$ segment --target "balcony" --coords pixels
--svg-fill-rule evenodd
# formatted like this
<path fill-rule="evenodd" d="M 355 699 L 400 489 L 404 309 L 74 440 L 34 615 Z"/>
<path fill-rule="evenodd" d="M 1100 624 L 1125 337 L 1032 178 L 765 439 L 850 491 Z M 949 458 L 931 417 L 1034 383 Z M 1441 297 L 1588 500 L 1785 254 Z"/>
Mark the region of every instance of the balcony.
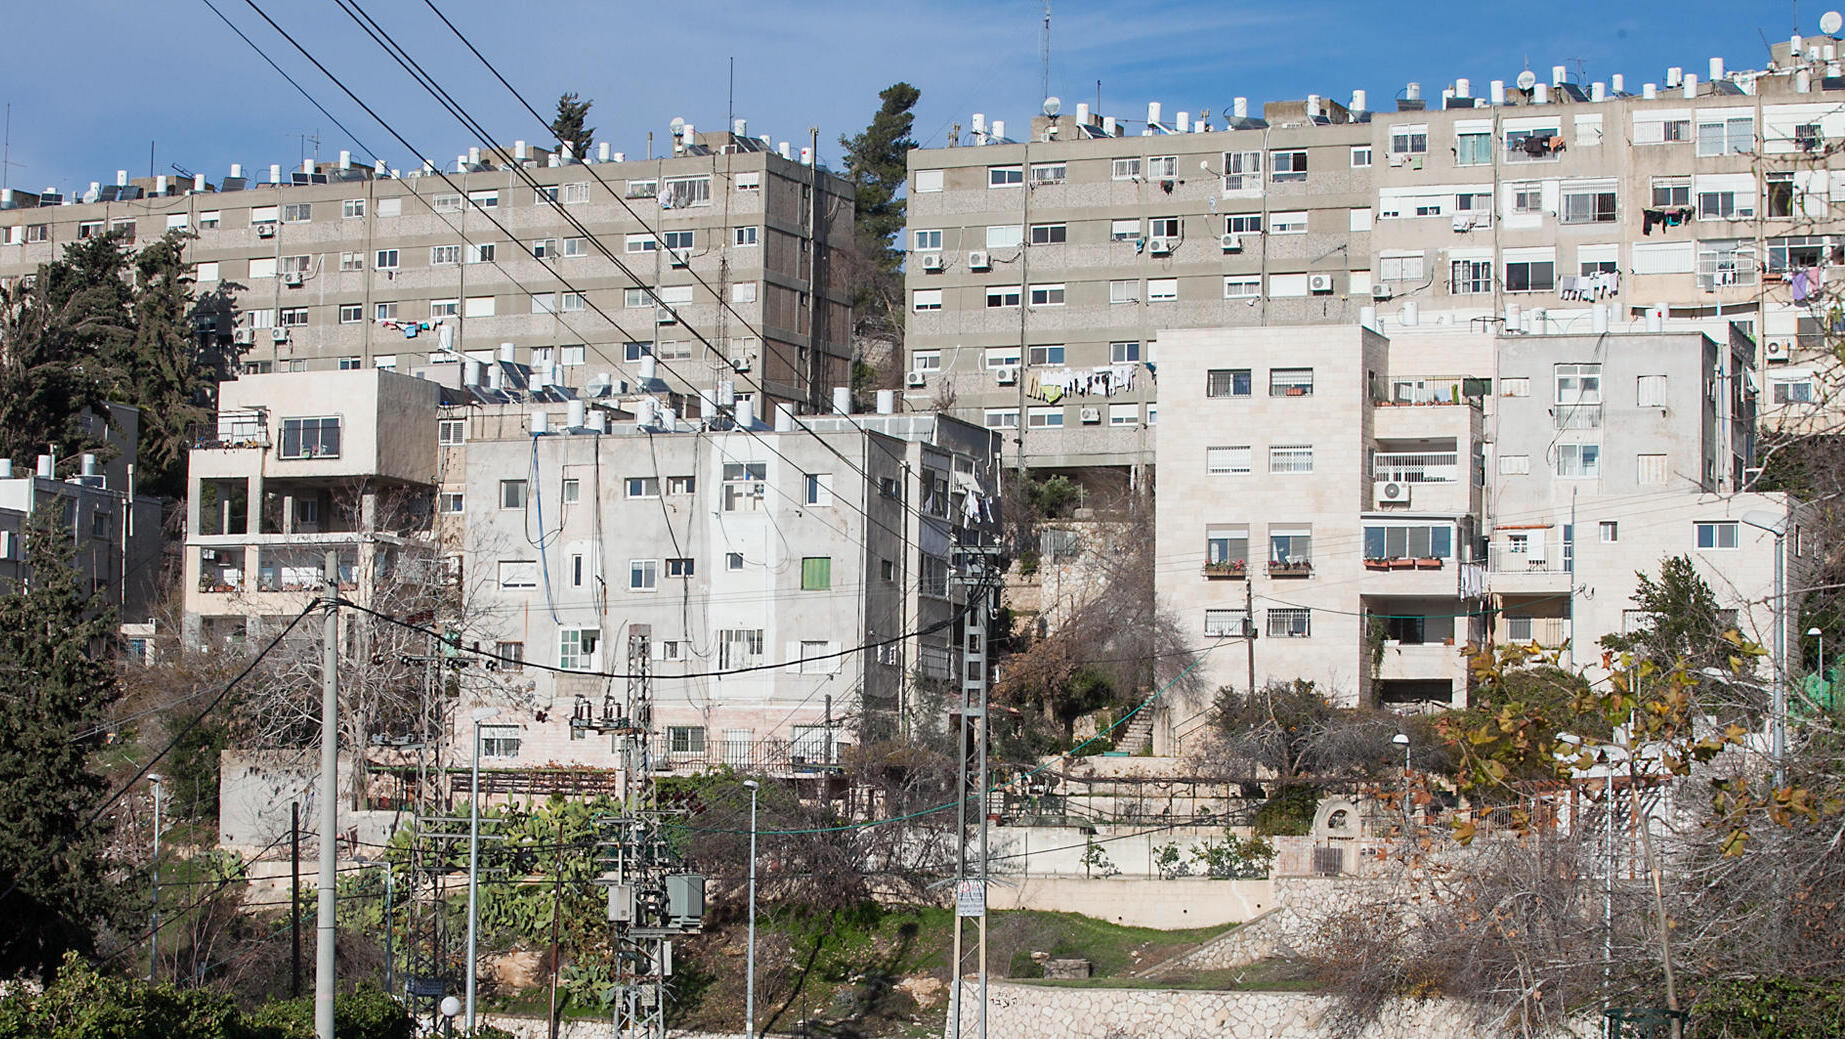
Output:
<path fill-rule="evenodd" d="M 1378 406 L 1469 405 L 1478 406 L 1479 402 L 1490 390 L 1490 379 L 1456 376 L 1445 377 L 1427 376 L 1392 376 L 1372 378 L 1370 386 L 1371 402 Z"/>
<path fill-rule="evenodd" d="M 1597 403 L 1580 403 L 1576 404 L 1556 404 L 1551 409 L 1555 430 L 1589 430 L 1602 428 L 1603 424 L 1602 404 Z"/>
<path fill-rule="evenodd" d="M 1214 580 L 1231 579 L 1240 580 L 1247 577 L 1248 568 L 1245 559 L 1226 562 L 1208 562 L 1203 565 L 1202 571 L 1205 578 Z"/>
<path fill-rule="evenodd" d="M 1488 567 L 1494 592 L 1505 593 L 1560 593 L 1569 591 L 1573 580 L 1570 548 L 1559 535 L 1546 530 L 1533 530 L 1527 535 L 1512 534 L 1490 543 L 1488 549 Z"/>
<path fill-rule="evenodd" d="M 1458 483 L 1462 472 L 1457 451 L 1429 453 L 1379 452 L 1373 456 L 1373 480 L 1411 483 Z"/>
<path fill-rule="evenodd" d="M 1376 676 L 1381 681 L 1421 681 L 1444 680 L 1457 683 L 1464 682 L 1467 666 L 1464 646 L 1454 645 L 1452 638 L 1445 642 L 1413 643 L 1388 640 L 1384 642 Z"/>
<path fill-rule="evenodd" d="M 1306 578 L 1312 575 L 1312 564 L 1310 560 L 1302 559 L 1296 559 L 1287 561 L 1271 560 L 1267 565 L 1267 575 L 1272 578 Z"/>
<path fill-rule="evenodd" d="M 264 448 L 268 446 L 267 413 L 259 408 L 221 412 L 216 418 L 215 426 L 208 428 L 195 428 L 192 446 L 197 449 L 239 449 Z"/>

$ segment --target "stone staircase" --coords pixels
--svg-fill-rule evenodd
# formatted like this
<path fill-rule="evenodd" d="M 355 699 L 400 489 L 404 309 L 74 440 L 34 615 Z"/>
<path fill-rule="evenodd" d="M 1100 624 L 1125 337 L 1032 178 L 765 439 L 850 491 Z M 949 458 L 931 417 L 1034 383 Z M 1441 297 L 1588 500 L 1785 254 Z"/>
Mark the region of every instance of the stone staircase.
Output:
<path fill-rule="evenodd" d="M 1139 711 L 1124 726 L 1114 731 L 1114 745 L 1116 750 L 1135 755 L 1150 753 L 1153 733 L 1156 720 L 1154 707 L 1146 707 Z"/>

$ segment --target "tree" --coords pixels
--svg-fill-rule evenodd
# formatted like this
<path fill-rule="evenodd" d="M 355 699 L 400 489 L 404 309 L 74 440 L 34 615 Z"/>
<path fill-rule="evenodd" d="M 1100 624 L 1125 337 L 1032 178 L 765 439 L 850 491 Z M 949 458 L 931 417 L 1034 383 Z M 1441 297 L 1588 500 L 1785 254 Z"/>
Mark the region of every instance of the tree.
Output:
<path fill-rule="evenodd" d="M 0 929 L 0 975 L 50 970 L 67 951 L 89 952 L 99 930 L 115 917 L 122 885 L 110 878 L 104 856 L 109 823 L 83 824 L 102 801 L 107 784 L 92 768 L 107 710 L 115 696 L 113 676 L 102 655 L 113 639 L 114 613 L 92 589 L 76 563 L 75 550 L 61 506 L 53 502 L 33 515 L 26 537 L 27 581 L 0 601 L 0 763 L 0 887 L 13 890 L 0 907 L 7 926 Z"/>
<path fill-rule="evenodd" d="M 853 137 L 840 137 L 847 175 L 854 185 L 856 206 L 854 251 L 859 262 L 852 265 L 855 283 L 854 304 L 861 328 L 892 335 L 902 328 L 902 279 L 898 273 L 904 254 L 892 241 L 905 229 L 906 201 L 898 196 L 907 178 L 907 153 L 917 146 L 911 135 L 914 119 L 913 110 L 920 97 L 920 90 L 901 81 L 880 92 L 881 107 L 865 130 Z"/>
<path fill-rule="evenodd" d="M 1638 586 L 1630 600 L 1645 619 L 1633 632 L 1604 635 L 1600 645 L 1618 653 L 1628 653 L 1661 662 L 1677 662 L 1692 670 L 1721 666 L 1731 652 L 1722 635 L 1736 627 L 1734 618 L 1720 609 L 1715 595 L 1687 556 L 1674 556 L 1662 560 L 1658 580 L 1637 572 Z"/>
<path fill-rule="evenodd" d="M 558 100 L 556 116 L 549 127 L 561 148 L 569 144 L 571 154 L 580 159 L 587 154 L 593 141 L 594 129 L 584 124 L 594 101 L 581 99 L 575 91 L 562 94 Z"/>

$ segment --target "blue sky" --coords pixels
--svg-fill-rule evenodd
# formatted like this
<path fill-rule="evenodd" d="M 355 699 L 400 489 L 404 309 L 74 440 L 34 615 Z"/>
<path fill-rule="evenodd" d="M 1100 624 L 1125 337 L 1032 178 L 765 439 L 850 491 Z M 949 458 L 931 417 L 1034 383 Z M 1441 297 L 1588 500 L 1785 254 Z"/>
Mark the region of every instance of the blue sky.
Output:
<path fill-rule="evenodd" d="M 902 78 L 922 89 L 915 136 L 932 146 L 976 110 L 1021 127 L 1040 103 L 1042 0 L 774 3 L 552 1 L 545 4 L 436 0 L 548 119 L 558 93 L 573 89 L 594 100 L 597 138 L 638 157 L 675 115 L 712 130 L 726 121 L 729 58 L 735 56 L 735 109 L 756 132 L 799 143 L 818 125 L 824 160 L 838 163 L 837 137 L 862 128 L 876 107 L 876 91 Z M 1796 7 L 1804 31 L 1814 35 L 1823 4 L 1632 0 L 1604 7 L 1450 2 L 1392 5 L 1311 0 L 1262 4 L 1055 0 L 1050 85 L 1069 110 L 1101 93 L 1103 113 L 1138 119 L 1151 99 L 1173 112 L 1223 111 L 1238 94 L 1260 102 L 1315 93 L 1342 100 L 1359 87 L 1383 110 L 1410 79 L 1433 95 L 1458 76 L 1484 83 L 1561 63 L 1593 80 L 1624 72 L 1631 90 L 1677 64 L 1702 75 L 1712 55 L 1739 69 L 1765 63 L 1764 37 L 1783 40 L 1793 31 Z M 218 179 L 232 162 L 292 165 L 315 148 L 301 136 L 319 133 L 321 157 L 362 150 L 289 87 L 200 1 L 63 0 L 14 6 L 8 15 L 9 57 L 0 68 L 0 100 L 11 105 L 10 185 L 30 190 L 81 187 L 123 168 L 145 176 L 152 143 L 156 173 L 175 163 Z M 427 156 L 448 161 L 475 141 L 328 0 L 259 3 Z M 448 34 L 420 0 L 365 0 L 368 10 L 499 139 L 543 141 L 546 133 Z M 212 0 L 379 155 L 398 168 L 416 161 L 238 0 Z"/>

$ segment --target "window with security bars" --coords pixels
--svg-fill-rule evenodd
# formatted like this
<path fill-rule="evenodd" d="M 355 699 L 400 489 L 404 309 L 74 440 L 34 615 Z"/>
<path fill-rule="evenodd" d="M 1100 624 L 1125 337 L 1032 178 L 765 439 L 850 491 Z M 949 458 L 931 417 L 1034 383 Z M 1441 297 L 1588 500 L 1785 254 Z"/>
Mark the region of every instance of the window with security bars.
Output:
<path fill-rule="evenodd" d="M 723 670 L 759 666 L 763 661 L 763 629 L 725 629 L 718 631 L 719 669 Z"/>
<path fill-rule="evenodd" d="M 1274 473 L 1313 473 L 1313 449 L 1311 445 L 1272 445 L 1269 450 L 1269 472 Z"/>
<path fill-rule="evenodd" d="M 1492 292 L 1493 265 L 1491 260 L 1457 260 L 1451 262 L 1450 282 L 1449 289 L 1452 294 L 1486 294 Z"/>
<path fill-rule="evenodd" d="M 669 726 L 667 730 L 669 754 L 695 756 L 704 754 L 706 750 L 706 728 L 702 726 Z"/>
<path fill-rule="evenodd" d="M 1310 610 L 1303 608 L 1277 608 L 1267 610 L 1267 636 L 1273 638 L 1304 638 L 1310 636 Z"/>
<path fill-rule="evenodd" d="M 480 727 L 480 749 L 482 758 L 513 758 L 519 755 L 521 744 L 521 734 L 518 726 L 500 725 L 491 725 Z"/>
<path fill-rule="evenodd" d="M 1207 396 L 1215 398 L 1230 397 L 1251 397 L 1252 385 L 1251 371 L 1247 369 L 1234 369 L 1232 370 L 1212 370 L 1207 373 Z"/>
<path fill-rule="evenodd" d="M 1240 609 L 1205 609 L 1204 614 L 1204 634 L 1208 637 L 1240 637 L 1245 635 L 1245 612 Z"/>

